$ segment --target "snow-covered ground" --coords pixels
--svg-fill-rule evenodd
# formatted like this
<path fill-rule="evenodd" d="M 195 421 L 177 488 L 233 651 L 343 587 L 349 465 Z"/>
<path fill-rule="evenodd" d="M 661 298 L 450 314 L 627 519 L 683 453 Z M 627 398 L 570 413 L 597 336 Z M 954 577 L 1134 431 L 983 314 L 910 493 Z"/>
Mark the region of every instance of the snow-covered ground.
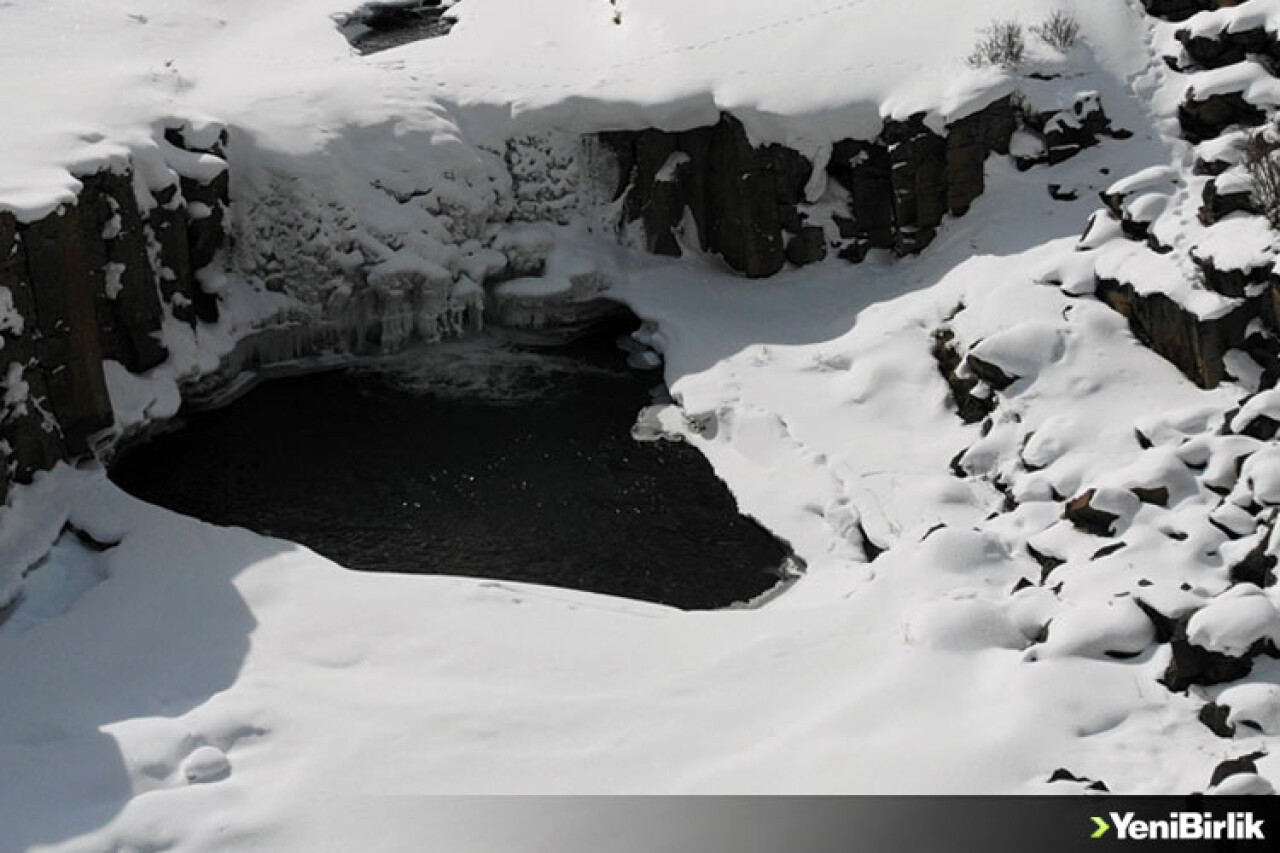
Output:
<path fill-rule="evenodd" d="M 1107 143 L 1049 171 L 989 161 L 987 192 L 918 259 L 821 264 L 748 283 L 708 259 L 658 260 L 581 232 L 567 242 L 615 281 L 614 293 L 655 324 L 675 406 L 662 421 L 705 452 L 747 511 L 794 545 L 809 571 L 783 595 L 759 607 L 696 614 L 561 590 L 471 580 L 352 574 L 296 545 L 177 516 L 120 494 L 99 470 L 62 468 L 15 492 L 0 518 L 0 559 L 26 567 L 56 541 L 0 635 L 0 819 L 8 847 L 69 850 L 330 850 L 343 844 L 315 821 L 379 795 L 494 792 L 1082 792 L 1084 784 L 1047 782 L 1058 767 L 1129 794 L 1204 791 L 1218 762 L 1269 747 L 1280 734 L 1280 663 L 1262 658 L 1246 682 L 1176 694 L 1157 682 L 1171 653 L 1135 599 L 1164 613 L 1200 611 L 1188 629 L 1203 646 L 1231 652 L 1280 633 L 1277 591 L 1229 585 L 1225 570 L 1268 534 L 1231 506 L 1280 502 L 1265 458 L 1225 502 L 1246 437 L 1217 434 L 1245 385 L 1203 391 L 1133 339 L 1123 318 L 1092 298 L 1071 295 L 1077 238 L 1102 189 L 1149 166 L 1177 170 L 1186 151 L 1168 139 L 1168 113 L 1177 105 L 1154 52 L 1159 39 L 1137 4 L 1024 0 L 744 3 L 621 0 L 621 25 L 606 0 L 462 0 L 452 35 L 365 58 L 354 56 L 328 17 L 352 2 L 0 2 L 0 111 L 17 131 L 0 137 L 0 204 L 34 217 L 75 189 L 68 169 L 126 149 L 143 163 L 164 117 L 214 116 L 233 130 L 239 201 L 297 184 L 308 198 L 351 197 L 370 232 L 406 234 L 426 218 L 391 221 L 370 182 L 456 188 L 458 204 L 481 210 L 505 189 L 488 145 L 531 130 L 693 126 L 732 106 L 759 138 L 781 139 L 817 155 L 837 136 L 873 136 L 882 118 L 925 109 L 938 121 L 1019 85 L 1018 76 L 965 66 L 976 30 L 1000 15 L 1034 22 L 1057 6 L 1079 12 L 1087 42 L 1065 61 L 1133 139 Z M 957 418 L 931 350 L 939 328 L 1012 378 L 986 426 Z M 1063 519 L 1062 500 L 1089 490 L 1115 518 L 1113 536 L 1090 535 Z M 121 376 L 112 383 L 141 418 L 147 394 L 172 397 L 173 364 L 137 387 Z M 1223 740 L 1196 719 L 1209 698 L 1256 725 Z M 1258 791 L 1280 781 L 1280 760 L 1270 755 L 1234 784 Z M 209 331 L 175 359 L 186 370 L 228 342 Z M 413 249 L 463 258 L 442 234 L 425 233 Z M 417 826 L 389 820 L 378 828 L 386 849 Z M 1078 191 L 1078 202 L 1051 199 L 1047 183 Z M 1131 490 L 1162 488 L 1168 499 L 1142 503 Z M 1028 548 L 1061 563 L 1047 573 Z M 261 309 L 246 298 L 240 320 Z"/>

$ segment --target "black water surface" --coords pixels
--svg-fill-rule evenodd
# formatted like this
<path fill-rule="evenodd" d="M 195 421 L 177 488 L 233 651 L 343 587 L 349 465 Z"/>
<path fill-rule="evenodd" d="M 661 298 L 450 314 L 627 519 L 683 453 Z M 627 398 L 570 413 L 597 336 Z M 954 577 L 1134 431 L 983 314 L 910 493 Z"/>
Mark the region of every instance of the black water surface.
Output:
<path fill-rule="evenodd" d="M 272 379 L 222 409 L 187 415 L 185 426 L 129 451 L 111 468 L 114 481 L 138 498 L 214 523 L 239 526 L 301 543 L 355 570 L 463 575 L 533 582 L 654 601 L 689 609 L 719 607 L 760 595 L 775 584 L 788 549 L 762 527 L 738 513 L 733 498 L 698 451 L 684 443 L 634 441 L 629 429 L 660 379 L 657 373 L 631 370 L 611 337 L 552 351 L 531 351 L 488 340 L 435 346 L 343 371 Z"/>

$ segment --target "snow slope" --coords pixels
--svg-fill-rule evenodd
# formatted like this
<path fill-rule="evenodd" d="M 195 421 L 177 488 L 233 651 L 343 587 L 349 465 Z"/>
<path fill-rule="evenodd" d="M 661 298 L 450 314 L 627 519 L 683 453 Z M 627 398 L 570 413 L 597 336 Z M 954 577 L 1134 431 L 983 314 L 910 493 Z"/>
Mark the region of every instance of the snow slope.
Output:
<path fill-rule="evenodd" d="M 660 262 L 583 233 L 573 245 L 594 264 L 616 272 L 615 293 L 654 323 L 676 405 L 661 420 L 705 452 L 746 510 L 793 544 L 810 571 L 782 595 L 758 607 L 697 614 L 558 590 L 459 579 L 355 575 L 295 545 L 181 518 L 118 493 L 97 470 L 60 469 L 16 493 L 0 521 L 0 554 L 25 565 L 56 541 L 0 635 L 0 824 L 15 849 L 348 850 L 323 829 L 335 814 L 379 812 L 368 796 L 477 792 L 1082 792 L 1083 784 L 1047 782 L 1058 767 L 1130 794 L 1204 791 L 1218 762 L 1275 745 L 1280 665 L 1264 659 L 1242 683 L 1175 694 L 1157 682 L 1170 657 L 1135 598 L 1168 613 L 1197 613 L 1194 636 L 1217 649 L 1237 649 L 1279 630 L 1276 589 L 1226 591 L 1225 567 L 1265 535 L 1222 500 L 1244 437 L 1217 434 L 1244 385 L 1202 391 L 1132 338 L 1121 316 L 1048 281 L 1081 261 L 1075 237 L 1113 178 L 1176 160 L 1161 123 L 1124 98 L 1129 81 L 1159 86 L 1148 28 L 1133 4 L 1078 4 L 1091 50 L 1069 60 L 1133 136 L 1046 171 L 989 163 L 987 192 L 918 259 L 832 262 L 748 283 L 699 258 Z M 242 192 L 299 185 L 365 200 L 371 175 L 405 182 L 450 180 L 468 204 L 499 170 L 479 144 L 531 129 L 694 124 L 732 105 L 759 136 L 823 142 L 921 108 L 940 120 L 1015 81 L 964 66 L 974 31 L 998 14 L 1034 20 L 1057 3 L 731 3 L 621 2 L 621 26 L 604 3 L 463 0 L 453 35 L 360 60 L 349 52 L 326 17 L 339 3 L 49 3 L 15 0 L 3 35 L 68 70 L 66 86 L 1 53 L 32 87 L 0 94 L 25 120 L 0 145 L 0 203 L 32 216 L 74 187 L 66 169 L 123 147 L 145 157 L 163 115 L 212 115 L 232 127 Z M 931 351 L 938 328 L 1014 376 L 987 426 L 960 421 Z M 1062 500 L 1089 487 L 1116 517 L 1114 535 L 1100 538 L 1062 520 Z M 1212 697 L 1260 727 L 1220 739 L 1196 719 Z M 378 827 L 384 849 L 407 848 L 417 822 L 390 818 Z M 1239 784 L 1266 791 L 1280 774 L 1272 755 Z M 1138 501 L 1133 487 L 1168 489 L 1165 506 Z M 1078 191 L 1079 201 L 1052 200 L 1047 182 Z M 95 37 L 48 29 L 57 14 Z M 358 209 L 373 222 L 390 210 L 370 201 Z M 100 97 L 113 89 L 130 94 L 116 109 Z M 1027 547 L 1060 561 L 1048 574 Z M 418 222 L 376 222 L 395 234 Z"/>
<path fill-rule="evenodd" d="M 97 555 L 64 535 L 45 568 L 72 577 L 43 599 L 46 617 L 7 625 L 0 635 L 0 671 L 13 689 L 0 712 L 0 758 L 22 772 L 5 778 L 0 814 L 19 842 L 75 850 L 163 847 L 185 850 L 332 849 L 310 826 L 319 816 L 361 811 L 363 797 L 435 792 L 908 792 L 1049 791 L 1048 775 L 1060 765 L 1129 793 L 1203 790 L 1215 763 L 1266 741 L 1263 735 L 1223 742 L 1194 720 L 1199 701 L 1169 693 L 1153 681 L 1166 660 L 1114 593 L 1141 573 L 1172 597 L 1183 579 L 1214 585 L 1212 566 L 1197 564 L 1188 548 L 1142 529 L 1121 561 L 1073 576 L 1060 597 L 1040 586 L 1010 599 L 1009 588 L 1040 570 L 1013 543 L 1058 518 L 1058 504 L 1031 499 L 1014 514 L 985 519 L 1000 497 L 980 480 L 956 480 L 945 461 L 980 436 L 953 415 L 929 354 L 929 329 L 963 300 L 989 324 L 1007 322 L 1013 292 L 1021 314 L 1058 318 L 1064 343 L 1016 402 L 1025 426 L 1059 433 L 1065 466 L 1048 477 L 1116 478 L 1145 459 L 1131 432 L 1157 410 L 1177 413 L 1222 407 L 1232 391 L 1202 392 L 1130 339 L 1112 311 L 1032 282 L 1043 260 L 1070 247 L 1067 228 L 1086 203 L 1060 210 L 1009 169 L 966 226 L 950 228 L 936 252 L 902 265 L 830 266 L 752 286 L 703 266 L 635 257 L 624 296 L 659 324 L 672 386 L 688 413 L 716 411 L 714 438 L 693 436 L 753 513 L 797 544 L 811 571 L 785 595 L 762 608 L 694 614 L 557 590 L 458 579 L 353 575 L 294 545 L 180 518 L 122 496 L 97 473 L 60 470 L 21 494 L 11 513 L 61 522 L 53 507 L 66 507 L 73 525 L 116 547 Z M 868 567 L 849 525 L 860 518 L 875 540 L 897 547 Z M 1025 247 L 1002 243 L 1013 231 L 978 224 L 1016 216 Z M 380 828 L 390 845 L 420 830 L 408 820 Z M 1135 640 L 1141 655 L 1121 662 L 1102 653 Z M 1051 616 L 1059 626 L 1032 656 L 1032 637 Z M 1192 518 L 1202 498 L 1189 494 L 1176 515 Z"/>
<path fill-rule="evenodd" d="M 7 82 L 0 103 L 9 130 L 0 142 L 0 206 L 32 220 L 73 195 L 78 174 L 125 156 L 155 156 L 157 129 L 165 120 L 215 120 L 228 124 L 256 148 L 300 156 L 323 148 L 347 129 L 386 123 L 439 135 L 457 134 L 456 123 L 471 142 L 498 142 L 520 128 L 576 130 L 690 126 L 714 122 L 719 109 L 734 109 L 758 137 L 790 141 L 804 151 L 841 137 L 873 138 L 883 116 L 902 117 L 924 110 L 938 123 L 968 112 L 1010 90 L 1007 74 L 965 65 L 977 31 L 998 16 L 1034 22 L 1056 7 L 1089 7 L 1086 30 L 1106 64 L 1122 75 L 1139 59 L 1133 45 L 1116 38 L 1131 26 L 1133 13 L 1125 8 L 1035 0 L 979 0 L 960 7 L 942 0 L 911 0 L 888 7 L 866 0 L 686 4 L 673 0 L 621 4 L 620 26 L 606 0 L 554 0 L 533 5 L 517 0 L 468 0 L 451 10 L 461 21 L 451 35 L 363 59 L 348 46 L 331 17 L 354 9 L 357 0 L 286 0 L 269 4 L 241 0 L 201 4 L 154 0 L 118 0 L 89 4 L 68 0 L 8 0 L 0 46 L 0 72 Z"/>

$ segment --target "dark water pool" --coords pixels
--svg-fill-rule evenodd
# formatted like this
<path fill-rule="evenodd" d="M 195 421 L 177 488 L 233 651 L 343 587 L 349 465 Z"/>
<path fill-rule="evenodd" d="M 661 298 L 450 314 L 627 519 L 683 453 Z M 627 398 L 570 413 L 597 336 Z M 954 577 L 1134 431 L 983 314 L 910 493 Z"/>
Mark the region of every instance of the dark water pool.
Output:
<path fill-rule="evenodd" d="M 567 348 L 532 351 L 486 339 L 431 347 L 343 371 L 273 379 L 223 408 L 187 415 L 184 426 L 130 451 L 112 466 L 113 480 L 144 500 L 217 524 L 236 525 L 301 543 L 355 570 L 464 575 L 534 582 L 655 601 L 691 609 L 723 606 L 759 595 L 775 585 L 788 549 L 763 528 L 738 513 L 731 495 L 696 449 L 680 443 L 634 441 L 629 429 L 660 381 L 659 374 L 630 369 L 611 335 Z"/>

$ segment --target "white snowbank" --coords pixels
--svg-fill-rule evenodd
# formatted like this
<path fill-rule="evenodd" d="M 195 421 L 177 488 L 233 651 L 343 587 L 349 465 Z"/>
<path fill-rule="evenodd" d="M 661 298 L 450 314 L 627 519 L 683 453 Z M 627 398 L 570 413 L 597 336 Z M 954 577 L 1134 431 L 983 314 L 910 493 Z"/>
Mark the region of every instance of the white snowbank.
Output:
<path fill-rule="evenodd" d="M 734 110 L 756 138 L 785 141 L 812 155 L 836 138 L 876 136 L 883 117 L 903 118 L 922 111 L 937 128 L 1011 91 L 1011 79 L 1002 71 L 970 69 L 965 61 L 981 29 L 996 18 L 1042 19 L 1053 9 L 1078 5 L 1057 0 L 977 0 L 959 6 L 945 0 L 908 0 L 890 7 L 857 0 L 798 0 L 792 3 L 655 0 L 624 9 L 618 25 L 604 0 L 465 0 L 450 12 L 460 20 L 452 34 L 368 58 L 354 54 L 331 17 L 354 8 L 357 0 L 234 0 L 195 8 L 160 0 L 125 0 L 88 4 L 72 0 L 12 0 L 0 36 L 0 109 L 9 130 L 0 142 L 0 206 L 33 220 L 74 195 L 77 175 L 133 157 L 142 166 L 167 164 L 155 128 L 183 119 L 198 129 L 207 115 L 226 121 L 237 139 L 263 151 L 302 153 L 327 146 L 342 128 L 368 127 L 393 118 L 407 128 L 427 127 L 448 116 L 462 123 L 470 140 L 496 145 L 525 128 L 577 130 L 658 126 L 676 129 L 714 122 L 720 109 Z M 1114 37 L 1131 13 L 1091 8 L 1081 22 L 1102 57 L 1123 74 L 1133 62 L 1132 49 Z M 1033 43 L 1035 61 L 1057 69 L 1064 59 Z M 926 20 L 946 20 L 946 26 L 921 27 Z"/>
<path fill-rule="evenodd" d="M 1236 657 L 1243 656 L 1258 640 L 1269 639 L 1280 643 L 1280 613 L 1262 591 L 1250 584 L 1242 584 L 1219 596 L 1192 617 L 1187 626 L 1187 637 L 1190 642 L 1203 648 Z"/>

